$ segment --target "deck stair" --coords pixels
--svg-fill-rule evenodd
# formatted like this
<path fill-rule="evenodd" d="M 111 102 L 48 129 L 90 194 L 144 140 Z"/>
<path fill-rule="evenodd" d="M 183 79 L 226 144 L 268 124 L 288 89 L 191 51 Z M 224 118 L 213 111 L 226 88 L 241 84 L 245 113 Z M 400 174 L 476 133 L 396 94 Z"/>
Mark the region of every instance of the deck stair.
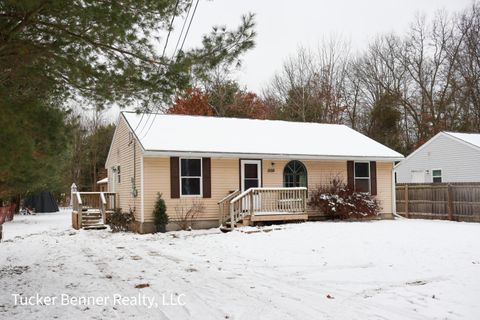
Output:
<path fill-rule="evenodd" d="M 101 210 L 92 208 L 83 208 L 81 217 L 82 219 L 82 225 L 83 229 L 87 230 L 92 229 L 103 229 L 107 228 L 103 221 Z"/>
<path fill-rule="evenodd" d="M 75 192 L 73 199 L 72 224 L 75 229 L 96 230 L 106 228 L 106 215 L 114 211 L 116 207 L 116 193 L 100 192 Z"/>

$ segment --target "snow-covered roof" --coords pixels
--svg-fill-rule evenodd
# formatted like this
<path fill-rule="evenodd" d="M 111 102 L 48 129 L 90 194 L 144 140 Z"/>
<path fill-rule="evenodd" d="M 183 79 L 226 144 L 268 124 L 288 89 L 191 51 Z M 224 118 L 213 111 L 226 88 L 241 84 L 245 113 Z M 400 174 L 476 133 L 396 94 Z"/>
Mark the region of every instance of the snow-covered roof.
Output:
<path fill-rule="evenodd" d="M 276 157 L 313 159 L 318 158 L 344 158 L 353 159 L 360 158 L 398 160 L 404 159 L 401 154 L 344 125 L 294 122 L 271 120 L 262 120 L 230 118 L 159 114 L 150 116 L 137 114 L 133 112 L 122 112 L 131 129 L 135 134 L 145 151 L 149 153 L 181 154 L 186 153 L 229 155 L 233 156 L 246 155 L 267 155 Z"/>
<path fill-rule="evenodd" d="M 479 148 L 480 148 L 480 133 L 466 133 L 448 132 L 444 132 L 447 134 L 475 146 Z"/>
<path fill-rule="evenodd" d="M 105 178 L 97 181 L 97 184 L 103 184 L 108 183 L 108 177 Z"/>

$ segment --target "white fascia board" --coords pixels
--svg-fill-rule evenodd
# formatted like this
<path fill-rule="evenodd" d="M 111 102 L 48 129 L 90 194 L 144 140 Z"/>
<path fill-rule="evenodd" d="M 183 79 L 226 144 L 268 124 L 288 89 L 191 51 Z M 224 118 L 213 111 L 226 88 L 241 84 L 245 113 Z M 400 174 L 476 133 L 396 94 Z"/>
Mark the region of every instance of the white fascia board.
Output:
<path fill-rule="evenodd" d="M 108 171 L 107 164 L 108 162 L 111 154 L 113 145 L 117 135 L 117 133 L 119 126 L 122 115 L 121 112 L 116 122 L 115 130 L 114 132 L 107 156 L 105 163 L 105 167 Z"/>
<path fill-rule="evenodd" d="M 392 157 L 358 156 L 338 156 L 316 155 L 305 155 L 283 154 L 263 154 L 241 153 L 205 152 L 196 152 L 174 151 L 158 151 L 146 150 L 144 156 L 147 157 L 168 157 L 172 156 L 177 157 L 199 157 L 222 158 L 244 158 L 277 159 L 307 160 L 338 160 L 369 161 L 399 161 L 403 160 L 403 157 Z"/>
<path fill-rule="evenodd" d="M 458 142 L 459 142 L 476 150 L 476 151 L 480 151 L 480 147 L 458 137 L 454 135 L 452 135 L 447 132 L 441 132 L 443 133 L 447 136 Z"/>
<path fill-rule="evenodd" d="M 124 119 L 128 127 L 130 132 L 131 132 L 133 136 L 139 144 L 141 146 L 142 154 L 145 154 L 145 150 L 146 151 L 141 141 L 138 137 L 128 121 L 123 112 L 121 112 L 121 115 Z"/>
<path fill-rule="evenodd" d="M 441 136 L 443 136 L 452 137 L 443 132 L 440 132 L 433 137 L 421 146 L 411 153 L 399 163 L 396 165 L 395 165 L 393 169 L 395 170 L 403 164 L 407 162 L 409 159 L 422 150 L 432 143 L 432 142 L 436 140 Z"/>

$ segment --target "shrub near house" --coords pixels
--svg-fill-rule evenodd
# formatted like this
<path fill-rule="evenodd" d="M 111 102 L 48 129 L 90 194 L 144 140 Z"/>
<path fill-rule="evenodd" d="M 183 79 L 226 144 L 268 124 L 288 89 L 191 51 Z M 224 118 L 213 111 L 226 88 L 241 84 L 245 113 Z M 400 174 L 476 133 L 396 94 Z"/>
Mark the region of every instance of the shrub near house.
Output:
<path fill-rule="evenodd" d="M 369 193 L 363 192 L 356 192 L 340 180 L 338 179 L 333 179 L 329 184 L 318 186 L 312 193 L 308 204 L 324 213 L 328 219 L 355 219 L 370 218 L 378 216 L 380 213 L 380 206 L 377 200 L 372 197 Z"/>

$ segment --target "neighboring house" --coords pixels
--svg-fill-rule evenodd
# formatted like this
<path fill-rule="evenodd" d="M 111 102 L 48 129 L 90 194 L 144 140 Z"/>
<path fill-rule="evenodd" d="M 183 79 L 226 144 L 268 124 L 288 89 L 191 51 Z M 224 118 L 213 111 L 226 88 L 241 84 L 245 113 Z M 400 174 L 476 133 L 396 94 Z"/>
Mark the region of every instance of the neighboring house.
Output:
<path fill-rule="evenodd" d="M 420 183 L 465 182 L 480 182 L 480 134 L 459 133 L 449 132 L 440 132 L 398 164 L 395 166 L 396 180 L 397 183 Z"/>
<path fill-rule="evenodd" d="M 102 179 L 97 181 L 96 184 L 97 182 L 98 191 L 101 192 L 108 192 L 108 177 Z"/>
<path fill-rule="evenodd" d="M 201 203 L 205 209 L 195 217 L 194 228 L 214 227 L 231 218 L 236 222 L 248 214 L 252 221 L 299 220 L 321 217 L 321 213 L 313 211 L 306 206 L 308 191 L 335 178 L 341 179 L 359 191 L 371 192 L 379 200 L 384 216 L 391 217 L 393 210 L 393 163 L 403 159 L 402 155 L 344 125 L 194 116 L 150 114 L 141 115 L 131 112 L 121 112 L 106 163 L 109 191 L 117 193 L 119 207 L 125 211 L 132 210 L 135 214 L 137 232 L 144 233 L 154 231 L 152 212 L 157 194 L 161 193 L 165 200 L 170 220 L 176 220 L 195 203 Z M 170 224 L 167 229 L 174 229 L 174 225 Z"/>

